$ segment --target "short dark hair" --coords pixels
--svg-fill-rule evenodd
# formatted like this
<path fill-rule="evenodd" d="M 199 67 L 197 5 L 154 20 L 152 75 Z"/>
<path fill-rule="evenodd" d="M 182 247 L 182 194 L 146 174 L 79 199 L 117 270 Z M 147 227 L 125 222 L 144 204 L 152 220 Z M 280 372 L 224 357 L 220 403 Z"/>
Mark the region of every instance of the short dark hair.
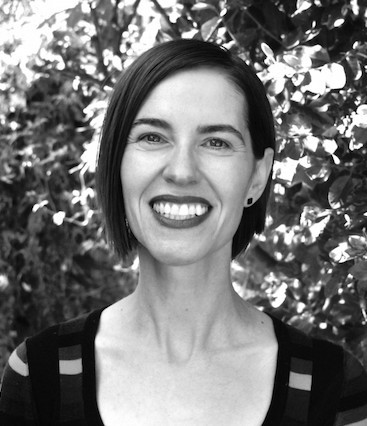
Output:
<path fill-rule="evenodd" d="M 105 117 L 100 142 L 96 182 L 97 194 L 106 225 L 107 236 L 117 254 L 123 258 L 127 257 L 136 246 L 137 241 L 126 225 L 126 219 L 120 174 L 121 162 L 134 119 L 147 96 L 162 80 L 179 71 L 203 67 L 215 67 L 224 71 L 227 76 L 244 94 L 248 105 L 248 117 L 243 118 L 248 122 L 255 158 L 262 158 L 267 147 L 275 149 L 275 141 L 273 117 L 264 87 L 253 70 L 239 58 L 226 49 L 215 44 L 198 40 L 181 39 L 163 43 L 155 46 L 138 57 L 121 75 L 114 88 Z M 247 246 L 255 233 L 260 233 L 264 230 L 267 201 L 269 196 L 271 179 L 271 173 L 265 189 L 259 200 L 250 207 L 244 208 L 241 222 L 233 238 L 232 259 L 240 254 Z"/>

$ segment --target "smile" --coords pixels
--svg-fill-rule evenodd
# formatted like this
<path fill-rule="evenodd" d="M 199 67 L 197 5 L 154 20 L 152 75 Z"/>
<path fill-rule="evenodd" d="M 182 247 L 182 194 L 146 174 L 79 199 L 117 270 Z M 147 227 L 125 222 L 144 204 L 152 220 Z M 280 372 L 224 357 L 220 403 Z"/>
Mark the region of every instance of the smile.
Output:
<path fill-rule="evenodd" d="M 154 211 L 168 218 L 175 220 L 184 220 L 193 218 L 197 216 L 201 216 L 208 212 L 210 206 L 198 203 L 194 204 L 189 204 L 187 203 L 183 204 L 179 204 L 164 202 L 154 202 L 153 207 Z"/>
<path fill-rule="evenodd" d="M 163 195 L 153 199 L 150 204 L 152 208 L 154 215 L 159 222 L 166 227 L 179 228 L 188 228 L 196 226 L 202 223 L 209 215 L 211 207 L 208 201 L 202 198 L 185 196 L 186 197 L 178 197 L 170 195 Z"/>

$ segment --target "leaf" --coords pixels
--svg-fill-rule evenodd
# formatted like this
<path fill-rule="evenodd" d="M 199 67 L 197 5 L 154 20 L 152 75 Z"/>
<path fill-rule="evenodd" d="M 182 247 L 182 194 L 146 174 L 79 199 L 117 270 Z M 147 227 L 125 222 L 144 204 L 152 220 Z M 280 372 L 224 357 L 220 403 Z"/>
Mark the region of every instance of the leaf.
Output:
<path fill-rule="evenodd" d="M 365 143 L 366 145 L 367 137 L 367 125 L 366 128 L 365 128 L 354 126 L 352 130 L 353 131 L 353 135 L 357 146 L 362 147 Z"/>
<path fill-rule="evenodd" d="M 336 153 L 334 152 L 338 149 L 338 145 L 334 139 L 324 139 L 322 143 L 322 145 L 326 153 L 331 154 L 329 155 Z"/>
<path fill-rule="evenodd" d="M 282 162 L 276 161 L 274 163 L 274 170 L 276 178 L 287 182 L 290 183 L 292 182 L 298 166 L 298 161 L 289 158 L 285 158 Z"/>
<path fill-rule="evenodd" d="M 367 240 L 365 236 L 363 235 L 350 235 L 348 239 L 348 241 L 351 247 L 353 247 L 353 248 L 361 251 L 361 254 L 367 253 Z"/>
<path fill-rule="evenodd" d="M 305 36 L 303 40 L 303 43 L 305 43 L 313 39 L 319 35 L 321 31 L 321 28 L 319 28 L 315 27 L 315 28 L 308 30 L 305 32 Z"/>
<path fill-rule="evenodd" d="M 68 27 L 73 28 L 77 27 L 77 25 L 84 16 L 81 3 L 78 3 L 71 11 L 66 21 Z"/>
<path fill-rule="evenodd" d="M 299 14 L 309 9 L 313 4 L 314 3 L 310 0 L 297 0 L 296 9 L 297 9 L 293 15 Z"/>
<path fill-rule="evenodd" d="M 283 11 L 274 2 L 270 1 L 265 1 L 261 3 L 260 9 L 261 11 L 261 16 L 263 16 L 262 23 L 266 29 L 272 33 L 277 38 L 281 37 L 284 33 L 284 26 L 286 17 Z"/>
<path fill-rule="evenodd" d="M 305 85 L 301 86 L 303 91 L 308 91 L 315 94 L 322 95 L 325 93 L 326 89 L 326 82 L 324 77 L 321 72 L 321 71 L 314 69 L 310 69 L 308 73 L 307 73 L 309 77 L 310 83 Z"/>
<path fill-rule="evenodd" d="M 236 38 L 237 42 L 238 43 L 243 47 L 251 46 L 257 39 L 258 41 L 258 32 L 257 28 L 249 28 L 244 30 L 243 30 L 238 34 L 236 34 Z"/>
<path fill-rule="evenodd" d="M 342 207 L 345 202 L 346 197 L 352 184 L 351 182 L 351 178 L 348 174 L 337 178 L 333 183 L 329 189 L 328 200 L 331 207 L 335 209 Z"/>
<path fill-rule="evenodd" d="M 323 131 L 322 136 L 326 137 L 327 138 L 334 138 L 338 135 L 338 131 L 337 127 L 333 126 L 329 126 L 331 127 L 325 128 L 327 129 Z"/>
<path fill-rule="evenodd" d="M 357 108 L 356 113 L 359 115 L 363 115 L 367 117 L 367 104 L 363 104 L 361 105 Z"/>
<path fill-rule="evenodd" d="M 283 91 L 285 86 L 286 80 L 285 78 L 276 78 L 276 79 L 272 81 L 268 88 L 268 92 L 270 96 L 275 96 L 279 94 Z"/>
<path fill-rule="evenodd" d="M 337 294 L 342 282 L 341 277 L 337 275 L 334 274 L 326 283 L 325 286 L 325 296 L 329 298 Z"/>
<path fill-rule="evenodd" d="M 61 211 L 59 211 L 53 215 L 53 221 L 57 226 L 61 226 L 63 224 L 66 214 L 65 216 L 65 212 Z"/>
<path fill-rule="evenodd" d="M 216 8 L 212 5 L 207 3 L 202 2 L 198 2 L 192 6 L 191 11 L 196 11 L 209 10 L 207 9 L 212 10 L 217 13 L 217 12 Z"/>
<path fill-rule="evenodd" d="M 330 57 L 327 50 L 323 47 L 320 45 L 315 45 L 313 46 L 303 46 L 305 53 L 307 53 L 312 61 L 313 67 L 317 67 L 321 66 L 330 62 Z"/>
<path fill-rule="evenodd" d="M 356 279 L 360 280 L 367 281 L 367 260 L 362 260 L 364 261 L 359 262 L 354 265 L 349 269 L 349 273 L 353 275 Z"/>
<path fill-rule="evenodd" d="M 357 108 L 356 113 L 353 117 L 353 124 L 359 127 L 363 128 L 367 128 L 367 106 L 366 104 L 362 104 Z"/>
<path fill-rule="evenodd" d="M 286 145 L 283 151 L 284 156 L 294 160 L 299 160 L 299 159 L 303 154 L 303 148 L 301 145 L 300 141 L 295 139 L 291 139 Z"/>
<path fill-rule="evenodd" d="M 275 79 L 278 78 L 283 78 L 284 76 L 288 77 L 292 77 L 295 73 L 295 70 L 287 64 L 283 62 L 273 62 L 268 68 L 268 72 L 271 77 Z"/>
<path fill-rule="evenodd" d="M 327 112 L 323 112 L 324 107 L 328 108 L 327 104 L 323 106 L 316 102 L 311 102 L 309 106 L 303 107 L 303 109 L 310 119 L 313 126 L 321 129 L 321 133 L 325 126 L 329 127 L 334 124 L 334 120 L 332 116 Z"/>
<path fill-rule="evenodd" d="M 349 66 L 352 72 L 353 77 L 355 81 L 359 80 L 362 76 L 362 68 L 360 63 L 356 57 L 354 56 L 347 56 L 346 59 Z"/>
<path fill-rule="evenodd" d="M 298 113 L 296 114 L 289 114 L 286 118 L 286 122 L 288 126 L 288 131 L 290 135 L 304 136 L 309 135 L 312 129 L 312 125 L 311 125 L 309 117 L 303 114 Z"/>
<path fill-rule="evenodd" d="M 6 274 L 0 274 L 0 292 L 4 292 L 6 290 L 9 285 L 9 280 Z"/>
<path fill-rule="evenodd" d="M 266 57 L 275 59 L 274 58 L 274 54 L 273 50 L 269 47 L 269 45 L 263 42 L 262 41 L 261 46 L 260 44 L 261 49 L 266 56 Z"/>
<path fill-rule="evenodd" d="M 207 21 L 202 25 L 200 30 L 201 34 L 202 37 L 204 41 L 208 41 L 209 39 L 216 30 L 218 26 L 221 21 L 221 18 L 215 17 Z"/>
<path fill-rule="evenodd" d="M 310 135 L 306 137 L 305 137 L 303 141 L 304 145 L 305 148 L 310 151 L 315 153 L 317 150 L 320 140 L 320 139 L 314 136 Z"/>
<path fill-rule="evenodd" d="M 324 79 L 327 87 L 331 89 L 340 89 L 344 87 L 346 83 L 346 74 L 344 68 L 341 64 L 336 63 L 332 63 L 326 65 L 322 67 L 321 72 L 322 76 Z"/>
<path fill-rule="evenodd" d="M 331 172 L 330 171 L 330 167 L 321 160 L 316 158 L 314 158 L 312 166 L 306 169 L 306 173 L 308 177 L 312 180 L 316 179 L 320 181 L 320 180 L 324 182 L 329 178 Z"/>
<path fill-rule="evenodd" d="M 290 66 L 296 69 L 298 69 L 300 64 L 299 58 L 295 55 L 290 53 L 289 54 L 285 54 L 283 58 L 284 62 L 285 62 Z"/>
<path fill-rule="evenodd" d="M 338 246 L 329 252 L 329 257 L 335 262 L 339 263 L 343 263 L 348 261 L 352 259 L 352 258 L 348 252 L 349 244 L 346 241 L 339 243 Z"/>
<path fill-rule="evenodd" d="M 301 46 L 297 47 L 291 51 L 286 55 L 284 56 L 291 56 L 289 55 L 295 56 L 298 60 L 298 66 L 293 58 L 293 65 L 298 69 L 304 69 L 308 70 L 309 69 L 313 66 L 313 62 L 312 59 L 315 54 L 317 54 L 318 50 L 318 46 L 312 46 L 314 47 L 306 46 Z"/>
<path fill-rule="evenodd" d="M 339 27 L 344 23 L 345 19 L 344 20 L 344 15 L 346 11 L 338 5 L 336 5 L 331 7 L 328 11 L 328 15 L 326 24 L 328 29 L 332 30 L 333 29 Z"/>
<path fill-rule="evenodd" d="M 304 35 L 304 31 L 300 28 L 298 28 L 295 30 L 287 33 L 283 40 L 283 44 L 289 49 L 293 48 L 299 45 Z"/>
<path fill-rule="evenodd" d="M 358 280 L 357 287 L 359 292 L 361 292 L 365 294 L 367 291 L 367 279 L 365 280 Z"/>

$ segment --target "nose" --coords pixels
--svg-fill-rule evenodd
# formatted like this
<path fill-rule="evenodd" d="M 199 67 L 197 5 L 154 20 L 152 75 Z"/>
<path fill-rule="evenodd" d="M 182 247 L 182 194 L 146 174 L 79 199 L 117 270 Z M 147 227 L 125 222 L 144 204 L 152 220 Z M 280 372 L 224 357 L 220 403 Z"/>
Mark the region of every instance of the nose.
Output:
<path fill-rule="evenodd" d="M 163 172 L 163 176 L 166 181 L 178 185 L 183 186 L 196 183 L 199 181 L 200 174 L 195 153 L 192 147 L 184 146 L 175 146 L 172 151 L 170 156 L 168 156 L 166 165 Z"/>

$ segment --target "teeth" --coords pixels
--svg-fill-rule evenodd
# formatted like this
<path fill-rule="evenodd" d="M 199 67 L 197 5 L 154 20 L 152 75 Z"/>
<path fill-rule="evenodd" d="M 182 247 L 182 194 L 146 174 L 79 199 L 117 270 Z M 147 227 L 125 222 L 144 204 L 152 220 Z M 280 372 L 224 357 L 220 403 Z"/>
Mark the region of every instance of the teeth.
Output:
<path fill-rule="evenodd" d="M 196 209 L 195 205 L 194 204 L 190 204 L 189 207 L 189 215 L 195 215 Z"/>
<path fill-rule="evenodd" d="M 204 214 L 208 211 L 208 206 L 203 204 L 180 204 L 160 202 L 155 202 L 152 208 L 158 213 L 162 215 L 171 219 L 178 220 L 183 220 L 192 218 L 196 216 L 200 216 Z"/>
<path fill-rule="evenodd" d="M 189 209 L 187 204 L 184 204 L 180 206 L 179 211 L 179 215 L 182 216 L 188 216 L 189 214 Z"/>
<path fill-rule="evenodd" d="M 174 215 L 175 216 L 179 214 L 180 206 L 176 204 L 174 204 L 170 207 L 170 211 L 169 213 L 170 215 Z"/>

